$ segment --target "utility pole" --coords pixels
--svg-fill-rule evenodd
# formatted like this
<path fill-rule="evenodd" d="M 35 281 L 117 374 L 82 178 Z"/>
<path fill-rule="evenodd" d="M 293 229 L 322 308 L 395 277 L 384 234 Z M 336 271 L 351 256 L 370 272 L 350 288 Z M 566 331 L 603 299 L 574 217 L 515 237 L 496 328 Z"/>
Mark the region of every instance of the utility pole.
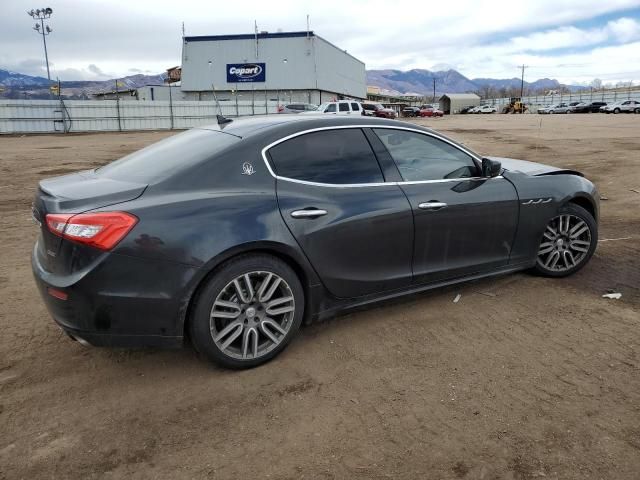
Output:
<path fill-rule="evenodd" d="M 50 34 L 52 30 L 49 25 L 45 25 L 45 20 L 50 18 L 53 11 L 50 7 L 29 11 L 26 13 L 35 20 L 40 22 L 34 25 L 33 29 L 37 32 L 42 35 L 47 73 L 49 84 L 51 84 L 51 80 L 50 73 L 46 40 L 46 36 Z"/>
<path fill-rule="evenodd" d="M 525 68 L 527 68 L 529 67 L 523 64 L 520 68 L 521 68 L 521 89 L 520 96 L 521 100 L 523 96 L 524 82 L 524 74 Z"/>
<path fill-rule="evenodd" d="M 435 102 L 436 96 L 436 80 L 434 76 L 433 78 L 433 102 Z"/>

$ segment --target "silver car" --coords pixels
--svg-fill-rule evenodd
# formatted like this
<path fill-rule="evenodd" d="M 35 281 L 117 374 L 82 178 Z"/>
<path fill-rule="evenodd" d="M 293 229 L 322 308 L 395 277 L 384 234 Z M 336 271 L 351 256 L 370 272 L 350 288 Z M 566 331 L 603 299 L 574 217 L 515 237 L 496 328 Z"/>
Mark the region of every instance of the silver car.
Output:
<path fill-rule="evenodd" d="M 549 113 L 551 114 L 566 113 L 564 114 L 569 113 L 570 109 L 569 105 L 565 103 L 560 103 L 550 108 Z"/>
<path fill-rule="evenodd" d="M 640 113 L 640 101 L 634 100 L 625 100 L 627 101 L 622 101 L 611 104 L 604 107 L 600 110 L 606 113 L 612 113 L 616 114 L 621 113 Z"/>

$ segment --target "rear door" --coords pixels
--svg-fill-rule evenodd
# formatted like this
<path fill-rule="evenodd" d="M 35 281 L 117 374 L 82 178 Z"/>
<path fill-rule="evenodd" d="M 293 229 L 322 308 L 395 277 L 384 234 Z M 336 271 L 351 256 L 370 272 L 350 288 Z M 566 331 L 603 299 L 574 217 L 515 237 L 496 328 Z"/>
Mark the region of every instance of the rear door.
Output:
<path fill-rule="evenodd" d="M 516 190 L 510 182 L 502 177 L 480 178 L 479 166 L 470 154 L 454 144 L 436 136 L 415 131 L 381 128 L 373 129 L 387 149 L 397 166 L 403 180 L 400 184 L 411 204 L 414 218 L 415 232 L 413 270 L 415 283 L 434 282 L 489 271 L 507 264 L 517 225 L 519 208 Z"/>
<path fill-rule="evenodd" d="M 349 102 L 338 102 L 338 114 L 341 115 L 347 115 L 351 114 L 351 110 L 349 104 Z"/>
<path fill-rule="evenodd" d="M 410 206 L 401 188 L 394 183 L 386 183 L 377 159 L 363 131 L 359 128 L 332 128 L 308 132 L 283 141 L 268 149 L 268 157 L 277 176 L 277 193 L 279 206 L 283 219 L 330 292 L 337 297 L 355 297 L 399 288 L 412 284 L 413 220 Z"/>

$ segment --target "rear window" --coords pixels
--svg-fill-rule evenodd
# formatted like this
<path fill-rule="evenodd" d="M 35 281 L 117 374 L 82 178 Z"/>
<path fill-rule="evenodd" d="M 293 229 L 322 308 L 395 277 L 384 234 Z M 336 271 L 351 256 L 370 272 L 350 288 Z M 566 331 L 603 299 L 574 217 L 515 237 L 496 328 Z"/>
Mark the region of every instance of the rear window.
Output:
<path fill-rule="evenodd" d="M 208 159 L 241 140 L 237 137 L 226 133 L 202 129 L 193 129 L 167 138 L 128 155 L 96 170 L 97 174 L 112 179 L 126 181 L 133 181 L 147 184 L 164 179 L 175 173 L 186 169 Z"/>
<path fill-rule="evenodd" d="M 339 103 L 339 111 L 349 111 L 349 107 L 348 103 Z"/>

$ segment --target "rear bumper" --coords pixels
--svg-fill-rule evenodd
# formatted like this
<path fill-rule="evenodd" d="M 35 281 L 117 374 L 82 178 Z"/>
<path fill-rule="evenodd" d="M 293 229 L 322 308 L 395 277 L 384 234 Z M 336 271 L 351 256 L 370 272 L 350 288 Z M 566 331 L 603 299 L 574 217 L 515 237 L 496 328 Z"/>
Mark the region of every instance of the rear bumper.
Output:
<path fill-rule="evenodd" d="M 136 335 L 108 334 L 92 331 L 82 331 L 63 326 L 58 324 L 67 335 L 72 339 L 86 346 L 131 348 L 148 347 L 171 348 L 182 348 L 184 341 L 182 336 L 171 337 L 167 336 L 151 335 Z"/>
<path fill-rule="evenodd" d="M 36 243 L 32 257 L 32 268 L 37 287 L 49 312 L 57 324 L 73 338 L 98 346 L 129 347 L 148 346 L 175 347 L 182 345 L 184 320 L 190 296 L 198 271 L 196 267 L 169 262 L 151 260 L 114 254 L 104 256 L 81 271 L 68 275 L 56 275 L 44 269 L 39 260 Z M 50 288 L 67 295 L 66 300 L 52 296 Z"/>

